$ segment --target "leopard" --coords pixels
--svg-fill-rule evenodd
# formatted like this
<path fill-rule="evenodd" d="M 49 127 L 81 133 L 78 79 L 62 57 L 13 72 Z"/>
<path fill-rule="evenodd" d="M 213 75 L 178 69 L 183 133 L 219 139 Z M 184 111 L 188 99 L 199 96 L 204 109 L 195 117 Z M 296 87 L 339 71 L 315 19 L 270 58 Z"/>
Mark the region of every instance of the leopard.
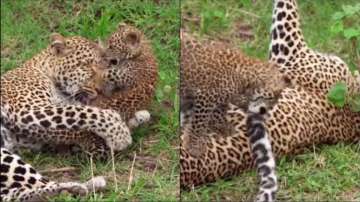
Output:
<path fill-rule="evenodd" d="M 265 120 L 267 133 L 275 158 L 303 153 L 308 148 L 314 145 L 327 144 L 336 144 L 340 142 L 349 143 L 358 143 L 360 139 L 360 114 L 347 108 L 339 108 L 328 102 L 326 93 L 332 85 L 340 80 L 346 81 L 350 86 L 350 91 L 357 92 L 360 76 L 355 79 L 349 79 L 348 67 L 333 56 L 322 58 L 322 66 L 315 65 L 311 66 L 312 62 L 316 63 L 315 59 L 295 65 L 300 69 L 286 67 L 291 57 L 283 57 L 291 53 L 284 48 L 287 43 L 278 49 L 285 52 L 278 57 L 272 57 L 271 61 L 276 61 L 282 70 L 282 74 L 295 81 L 293 86 L 283 89 L 277 102 L 269 112 L 269 117 Z M 180 184 L 183 189 L 189 189 L 222 179 L 228 179 L 254 167 L 255 163 L 254 155 L 252 155 L 249 137 L 247 133 L 247 120 L 249 116 L 241 107 L 228 103 L 228 107 L 225 115 L 227 122 L 233 125 L 234 131 L 228 136 L 215 132 L 210 132 L 197 143 L 202 151 L 201 156 L 193 155 L 186 145 L 191 134 L 191 124 L 186 124 L 181 132 L 180 165 Z M 280 15 L 280 20 L 291 19 L 298 15 L 295 1 L 288 1 L 282 5 L 276 5 L 281 0 L 275 0 L 274 11 L 279 7 L 293 9 L 292 16 L 285 18 L 287 13 L 283 10 Z M 307 58 L 303 55 L 311 52 L 298 50 L 302 59 Z M 324 60 L 329 61 L 331 60 L 339 63 L 325 64 Z M 280 23 L 277 20 L 278 14 L 273 19 L 273 23 Z M 299 36 L 302 30 L 297 30 L 294 35 Z M 304 45 L 303 38 L 296 41 Z M 308 68 L 298 71 L 307 64 Z M 284 38 L 280 31 L 278 37 Z M 269 48 L 271 52 L 273 45 L 273 41 Z M 284 23 L 284 27 L 289 26 Z"/>
<path fill-rule="evenodd" d="M 138 125 L 139 121 L 135 121 L 133 117 L 136 112 L 140 113 L 143 110 L 148 109 L 154 97 L 158 77 L 157 62 L 151 46 L 151 42 L 147 38 L 139 29 L 132 25 L 121 22 L 118 26 L 116 31 L 108 38 L 106 44 L 102 46 L 106 47 L 105 59 L 108 66 L 106 71 L 102 71 L 103 85 L 100 89 L 104 89 L 101 95 L 94 99 L 89 104 L 95 106 L 102 108 L 107 108 L 115 110 L 119 112 L 124 120 L 132 125 Z"/>
<path fill-rule="evenodd" d="M 224 120 L 224 116 L 226 104 L 230 100 L 245 109 L 249 106 L 250 102 L 266 102 L 268 108 L 275 104 L 276 100 L 283 88 L 292 85 L 286 78 L 282 76 L 275 65 L 248 57 L 235 48 L 222 46 L 217 42 L 208 41 L 204 42 L 199 40 L 187 33 L 182 32 L 181 37 L 181 68 L 180 72 L 181 82 L 180 86 L 181 108 L 182 117 L 181 122 L 189 116 L 196 117 L 190 119 L 192 130 L 194 137 L 204 134 L 212 130 L 219 131 L 223 133 L 231 132 L 231 128 L 227 127 L 226 120 Z M 261 109 L 266 112 L 266 106 Z"/>
<path fill-rule="evenodd" d="M 360 83 L 356 81 L 350 69 L 344 61 L 339 57 L 335 55 L 327 53 L 323 53 L 313 49 L 308 46 L 304 38 L 301 27 L 300 17 L 296 0 L 274 0 L 274 4 L 272 17 L 271 34 L 269 57 L 270 61 L 278 65 L 280 71 L 295 83 L 302 86 L 309 91 L 314 90 L 318 92 L 328 93 L 332 86 L 339 82 L 343 82 L 348 85 L 351 91 L 350 94 L 355 93 L 360 93 Z"/>
<path fill-rule="evenodd" d="M 246 125 L 245 126 L 246 137 L 249 138 L 249 149 L 254 159 L 254 163 L 258 173 L 259 181 L 259 190 L 255 198 L 255 201 L 275 201 L 278 188 L 278 184 L 276 172 L 275 158 L 271 147 L 271 143 L 268 137 L 265 121 L 268 116 L 267 112 L 261 111 L 259 107 L 249 106 L 247 113 L 243 111 L 246 115 L 245 120 Z M 216 139 L 217 136 L 221 136 L 226 137 L 223 134 L 209 133 L 208 136 L 203 137 L 196 142 L 196 144 L 203 145 L 208 145 L 200 147 L 202 150 L 202 156 L 196 156 L 187 148 L 189 148 L 187 144 L 195 144 L 191 138 L 192 133 L 190 120 L 186 119 L 184 126 L 181 130 L 181 137 L 182 139 L 180 152 L 186 151 L 192 158 L 206 160 L 202 158 L 209 153 L 207 146 L 209 146 L 208 139 Z M 189 190 L 190 188 L 194 188 L 195 184 L 186 185 L 182 178 L 183 176 L 181 171 L 181 188 L 184 190 Z M 196 164 L 192 162 L 186 167 L 181 167 L 181 169 L 193 169 Z M 243 109 L 229 103 L 230 108 Z M 182 157 L 179 164 L 183 166 L 184 160 Z M 206 165 L 206 163 L 212 163 L 207 160 L 202 162 Z M 190 175 L 190 178 L 199 176 Z M 259 105 L 265 105 L 263 102 Z M 218 149 L 224 151 L 220 148 L 216 148 Z M 254 104 L 258 106 L 258 103 Z M 189 117 L 190 119 L 195 117 Z"/>
<path fill-rule="evenodd" d="M 360 117 L 359 113 L 354 112 L 347 108 L 341 109 L 334 106 L 326 100 L 326 95 L 319 93 L 309 92 L 300 87 L 285 88 L 280 97 L 277 104 L 269 111 L 269 115 L 265 122 L 267 134 L 275 158 L 303 153 L 306 149 L 314 145 L 327 144 L 335 144 L 340 142 L 351 143 L 355 143 L 360 141 Z M 201 150 L 201 155 L 193 155 L 188 145 L 190 136 L 192 136 L 190 124 L 185 124 L 181 131 L 180 164 L 180 183 L 182 190 L 188 190 L 205 184 L 212 183 L 220 179 L 229 179 L 255 167 L 255 158 L 252 152 L 247 127 L 247 123 L 248 113 L 241 108 L 234 105 L 230 105 L 227 111 L 226 116 L 227 121 L 233 126 L 234 132 L 229 135 L 213 132 L 209 133 L 196 143 Z"/>
<path fill-rule="evenodd" d="M 31 119 L 30 115 L 23 118 L 19 117 L 27 114 L 22 111 L 35 109 L 45 114 L 35 113 L 35 117 L 41 120 L 56 113 L 60 113 L 56 117 L 60 115 L 68 116 L 86 120 L 86 115 L 91 116 L 90 123 L 97 119 L 101 119 L 99 126 L 109 127 L 109 123 L 113 124 L 118 122 L 120 127 L 124 127 L 126 132 L 146 121 L 149 116 L 146 111 L 135 111 L 135 118 L 130 119 L 127 128 L 117 112 L 110 110 L 101 110 L 98 115 L 95 107 L 84 106 L 84 104 L 89 105 L 91 101 L 100 95 L 104 90 L 100 89 L 103 85 L 101 76 L 100 72 L 109 70 L 106 60 L 106 51 L 92 42 L 82 37 L 74 37 L 66 38 L 58 34 L 52 34 L 51 39 L 51 45 L 38 56 L 29 61 L 18 71 L 8 73 L 13 80 L 2 78 L 2 82 L 7 81 L 6 85 L 10 86 L 14 91 L 18 89 L 11 86 L 11 82 L 15 82 L 15 77 L 21 75 L 26 78 L 30 74 L 23 74 L 33 71 L 32 79 L 36 78 L 43 83 L 30 82 L 30 78 L 25 82 L 28 86 L 20 86 L 26 91 L 18 93 L 22 104 L 29 100 L 20 96 L 27 93 L 36 98 L 35 95 L 39 93 L 39 101 L 27 104 L 16 110 L 11 104 L 11 95 L 8 102 L 2 102 L 1 113 L 1 141 L 2 157 L 6 154 L 12 155 L 12 159 L 21 157 L 10 153 L 5 147 L 12 149 L 14 143 L 27 147 L 38 149 L 48 143 L 65 144 L 81 143 L 83 148 L 92 155 L 100 153 L 102 158 L 104 152 L 108 155 L 108 151 L 103 151 L 114 145 L 109 145 L 104 138 L 96 135 L 94 130 L 73 128 L 67 130 L 62 127 L 47 128 L 40 123 L 43 128 L 33 124 L 24 130 L 11 125 L 19 119 Z M 32 168 L 30 178 L 31 184 L 23 184 L 15 180 L 23 181 L 29 173 L 24 173 L 15 177 L 8 173 L 12 169 L 2 170 L 2 189 L 1 198 L 6 201 L 18 200 L 23 201 L 37 201 L 46 196 L 58 195 L 63 190 L 72 192 L 79 191 L 86 194 L 90 188 L 103 184 L 103 178 L 96 178 L 83 184 L 73 182 L 65 183 L 48 182 Z M 19 167 L 15 164 L 8 165 L 2 161 L 1 168 Z M 113 133 L 120 132 L 127 138 L 131 139 L 130 134 L 115 130 Z M 52 105 L 57 109 L 52 113 L 47 107 Z M 50 132 L 54 136 L 48 137 L 43 135 Z M 48 118 L 58 124 L 59 118 L 54 119 Z M 40 94 L 44 89 L 51 89 L 47 92 Z M 4 88 L 1 92 L 8 93 L 8 89 Z M 26 88 L 36 93 L 27 92 Z M 39 178 L 32 178 L 33 173 Z M 112 121 L 112 114 L 116 115 Z M 7 181 L 7 179 L 13 179 L 14 181 Z M 28 134 L 33 136 L 23 137 Z M 85 125 L 85 121 L 79 126 Z M 26 164 L 18 160 L 22 165 Z M 12 138 L 14 131 L 16 135 Z"/>
<path fill-rule="evenodd" d="M 74 195 L 82 196 L 92 192 L 100 190 L 106 187 L 106 182 L 104 177 L 100 176 L 94 177 L 85 183 L 75 182 L 61 182 L 51 181 L 46 177 L 41 174 L 32 166 L 21 159 L 19 155 L 17 155 L 2 147 L 1 149 L 0 180 L 0 187 L 1 185 L 0 195 L 1 201 L 48 201 L 49 198 L 56 196 L 65 191 Z"/>
<path fill-rule="evenodd" d="M 120 114 L 122 118 L 127 124 L 131 132 L 137 127 L 149 121 L 151 116 L 147 109 L 150 105 L 153 99 L 157 83 L 158 74 L 156 58 L 152 50 L 150 42 L 143 33 L 139 29 L 132 25 L 121 22 L 117 25 L 117 30 L 110 35 L 105 43 L 100 41 L 101 46 L 105 48 L 105 52 L 102 58 L 106 65 L 105 69 L 100 72 L 100 79 L 95 79 L 91 80 L 91 86 L 95 86 L 102 91 L 98 91 L 95 99 L 88 99 L 95 96 L 85 96 L 85 101 L 88 105 L 101 108 L 114 110 Z M 108 159 L 110 155 L 110 150 L 101 138 L 92 135 L 92 144 L 85 148 L 87 153 L 90 153 L 95 159 Z M 88 131 L 80 131 L 77 133 L 88 133 Z M 85 95 L 88 92 L 80 92 Z M 97 89 L 87 89 L 90 91 Z"/>
<path fill-rule="evenodd" d="M 225 119 L 226 107 L 228 102 L 232 103 L 234 102 L 243 109 L 247 109 L 246 113 L 248 115 L 246 123 L 247 133 L 251 143 L 251 151 L 255 157 L 256 166 L 260 180 L 260 184 L 259 191 L 256 197 L 258 202 L 267 199 L 274 201 L 277 190 L 277 177 L 275 171 L 275 161 L 266 131 L 265 121 L 267 112 L 276 102 L 281 90 L 290 85 L 288 80 L 280 75 L 277 67 L 269 63 L 253 59 L 241 53 L 235 48 L 227 47 L 219 42 L 207 41 L 206 44 L 183 32 L 181 43 L 181 84 L 180 93 L 182 98 L 181 109 L 183 113 L 181 123 L 182 127 L 184 124 L 188 131 L 186 139 L 186 144 L 181 145 L 192 155 L 199 157 L 203 155 L 205 151 L 203 149 L 205 143 L 200 135 L 208 135 L 209 131 L 214 131 L 223 135 L 233 133 L 226 130 L 232 128 Z"/>
<path fill-rule="evenodd" d="M 132 141 L 129 128 L 119 113 L 114 110 L 100 108 L 81 104 L 82 92 L 90 91 L 85 99 L 98 96 L 92 89 L 98 89 L 101 85 L 101 73 L 106 67 L 104 58 L 105 50 L 99 45 L 89 40 L 79 36 L 65 37 L 59 34 L 51 34 L 49 46 L 19 67 L 11 70 L 1 76 L 1 130 L 5 132 L 1 134 L 1 145 L 10 150 L 15 146 L 23 146 L 37 149 L 44 144 L 77 144 L 86 150 L 87 148 L 91 149 L 94 145 L 104 144 L 116 151 L 124 150 Z M 86 133 L 79 133 L 74 131 L 88 131 L 93 133 L 92 137 Z M 76 100 L 76 95 L 80 95 L 80 100 Z M 67 99 L 74 95 L 75 99 Z"/>

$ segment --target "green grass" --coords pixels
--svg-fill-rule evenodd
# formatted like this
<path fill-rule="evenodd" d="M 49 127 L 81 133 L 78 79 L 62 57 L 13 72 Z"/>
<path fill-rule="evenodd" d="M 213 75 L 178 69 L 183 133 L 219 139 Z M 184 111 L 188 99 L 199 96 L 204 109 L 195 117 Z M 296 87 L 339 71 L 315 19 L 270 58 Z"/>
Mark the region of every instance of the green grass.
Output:
<path fill-rule="evenodd" d="M 304 154 L 292 157 L 284 157 L 279 160 L 277 171 L 279 175 L 280 189 L 278 196 L 280 201 L 360 201 L 360 146 L 354 145 L 339 144 L 334 146 L 316 146 L 315 150 L 309 150 Z M 240 48 L 248 55 L 266 60 L 268 56 L 268 50 L 270 38 L 269 34 L 272 14 L 272 0 L 229 0 L 225 3 L 221 1 L 209 0 L 198 1 L 188 0 L 183 0 L 181 5 L 182 9 L 182 28 L 188 31 L 203 37 L 224 41 Z M 360 68 L 360 40 L 348 40 L 339 34 L 333 33 L 331 29 L 336 22 L 331 18 L 335 13 L 341 11 L 343 5 L 355 5 L 359 0 L 330 1 L 326 0 L 298 0 L 300 10 L 302 27 L 306 40 L 310 47 L 320 51 L 334 54 L 340 57 L 353 68 Z M 255 171 L 249 171 L 228 181 L 219 181 L 208 186 L 204 186 L 189 192 L 181 192 L 181 201 L 251 201 L 256 193 L 257 189 L 257 179 Z M 346 19 L 345 26 L 356 28 L 360 27 L 359 13 L 354 17 Z M 239 36 L 240 32 L 247 33 L 246 37 Z"/>
<path fill-rule="evenodd" d="M 178 105 L 179 99 L 177 95 L 179 61 L 179 38 L 180 16 L 178 0 L 162 1 L 141 1 L 135 0 L 113 1 L 107 0 L 81 1 L 59 0 L 27 1 L 23 0 L 19 1 L 1 0 L 1 74 L 20 65 L 46 47 L 49 42 L 49 35 L 53 32 L 57 32 L 66 36 L 75 35 L 80 35 L 94 40 L 99 38 L 104 39 L 115 30 L 119 22 L 124 22 L 132 24 L 140 28 L 151 41 L 159 64 L 159 82 L 153 104 L 150 110 L 152 115 L 152 123 L 138 129 L 133 136 L 134 142 L 131 147 L 116 157 L 116 172 L 118 184 L 118 191 L 115 187 L 110 162 L 95 162 L 94 169 L 94 175 L 105 175 L 109 183 L 105 191 L 84 199 L 74 198 L 67 195 L 61 195 L 53 200 L 58 201 L 120 201 L 124 200 L 137 201 L 177 201 L 179 197 L 179 172 L 177 147 L 179 142 L 177 134 L 178 122 Z M 67 154 L 60 154 L 56 155 L 49 153 L 34 154 L 29 152 L 23 152 L 24 159 L 40 170 L 47 170 L 53 168 L 59 168 L 71 166 L 80 169 L 75 172 L 55 173 L 47 174 L 51 179 L 63 181 L 68 180 L 88 180 L 91 176 L 90 161 L 82 155 L 74 156 Z M 137 156 L 132 173 L 133 180 L 128 190 L 130 172 L 135 152 Z"/>

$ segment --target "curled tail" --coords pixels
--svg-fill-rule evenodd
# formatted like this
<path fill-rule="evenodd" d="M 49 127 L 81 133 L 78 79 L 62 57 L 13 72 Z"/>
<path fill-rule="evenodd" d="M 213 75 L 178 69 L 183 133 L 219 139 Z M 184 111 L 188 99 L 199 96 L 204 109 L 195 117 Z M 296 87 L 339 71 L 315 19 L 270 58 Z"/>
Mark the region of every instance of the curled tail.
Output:
<path fill-rule="evenodd" d="M 254 157 L 255 163 L 260 180 L 260 184 L 259 191 L 256 197 L 256 202 L 275 201 L 275 197 L 278 187 L 277 181 L 277 177 L 275 171 L 275 158 L 272 152 L 271 145 L 267 132 L 265 125 L 265 118 L 266 112 L 262 107 L 258 108 L 253 108 L 249 107 L 249 111 L 247 119 L 247 133 L 249 137 L 250 141 L 251 150 Z"/>

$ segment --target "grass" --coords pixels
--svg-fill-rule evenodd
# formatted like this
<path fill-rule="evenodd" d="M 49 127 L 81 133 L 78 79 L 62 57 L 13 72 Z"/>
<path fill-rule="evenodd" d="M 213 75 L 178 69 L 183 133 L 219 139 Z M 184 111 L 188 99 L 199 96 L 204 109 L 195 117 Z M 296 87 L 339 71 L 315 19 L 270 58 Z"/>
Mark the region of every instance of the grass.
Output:
<path fill-rule="evenodd" d="M 177 201 L 179 197 L 179 178 L 178 154 L 177 150 L 178 144 L 177 130 L 178 126 L 178 105 L 179 99 L 177 94 L 179 59 L 179 41 L 180 13 L 179 0 L 159 1 L 150 1 L 131 0 L 117 1 L 103 0 L 85 1 L 53 0 L 21 1 L 1 0 L 1 74 L 18 66 L 38 53 L 48 45 L 51 32 L 57 32 L 66 36 L 75 35 L 80 35 L 94 40 L 99 38 L 104 39 L 115 30 L 119 22 L 124 22 L 132 24 L 140 28 L 151 41 L 159 64 L 159 82 L 153 104 L 150 110 L 152 115 L 152 123 L 136 130 L 133 136 L 134 142 L 131 147 L 116 157 L 116 169 L 118 185 L 118 190 L 115 189 L 110 162 L 94 162 L 94 175 L 105 175 L 109 183 L 105 191 L 82 199 L 63 194 L 52 201 L 59 201 Z M 39 170 L 46 170 L 71 166 L 79 169 L 75 172 L 53 173 L 47 175 L 52 179 L 61 181 L 68 180 L 80 180 L 84 181 L 91 178 L 90 161 L 82 155 L 59 154 L 43 153 L 36 154 L 24 151 L 22 155 L 26 161 L 32 164 Z M 129 177 L 135 152 L 137 157 L 134 164 L 132 182 L 129 186 Z"/>
<path fill-rule="evenodd" d="M 340 144 L 333 146 L 317 146 L 301 155 L 290 157 L 284 157 L 279 160 L 277 171 L 279 175 L 280 189 L 278 196 L 280 201 L 360 201 L 360 145 L 353 145 Z M 270 38 L 269 34 L 272 11 L 272 0 L 227 0 L 226 4 L 221 1 L 209 0 L 199 1 L 183 0 L 181 4 L 182 14 L 182 28 L 188 31 L 203 37 L 224 41 L 240 48 L 248 55 L 266 60 L 268 56 L 268 50 Z M 322 0 L 313 1 L 307 0 L 298 0 L 300 11 L 302 27 L 306 40 L 309 46 L 320 51 L 334 54 L 342 58 L 353 69 L 360 68 L 360 40 L 347 40 L 341 35 L 333 32 L 332 28 L 336 22 L 331 18 L 335 13 L 341 11 L 343 5 L 354 5 L 359 2 L 355 0 L 334 1 Z M 257 190 L 257 179 L 255 171 L 249 171 L 228 181 L 219 181 L 210 185 L 201 187 L 190 192 L 181 192 L 181 201 L 251 201 Z M 359 13 L 354 17 L 346 19 L 345 26 L 356 28 L 360 27 Z"/>

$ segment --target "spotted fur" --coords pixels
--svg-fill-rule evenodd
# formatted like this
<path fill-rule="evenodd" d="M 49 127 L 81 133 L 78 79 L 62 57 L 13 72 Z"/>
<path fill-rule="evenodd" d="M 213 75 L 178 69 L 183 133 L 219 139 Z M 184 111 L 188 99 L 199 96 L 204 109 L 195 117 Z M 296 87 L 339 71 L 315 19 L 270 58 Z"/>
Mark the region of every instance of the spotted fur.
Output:
<path fill-rule="evenodd" d="M 266 121 L 267 133 L 271 143 L 273 153 L 277 157 L 288 155 L 294 155 L 301 152 L 306 148 L 314 145 L 325 144 L 333 144 L 341 142 L 356 143 L 360 141 L 360 114 L 351 111 L 347 108 L 341 109 L 337 108 L 328 102 L 325 93 L 331 85 L 339 80 L 348 81 L 347 66 L 335 63 L 326 63 L 323 67 L 315 66 L 311 66 L 312 62 L 318 63 L 312 59 L 307 61 L 308 68 L 299 69 L 305 64 L 299 63 L 290 68 L 286 65 L 291 59 L 291 55 L 288 59 L 282 55 L 274 56 L 271 59 L 281 65 L 281 70 L 285 76 L 291 76 L 291 81 L 297 81 L 293 88 L 284 88 L 277 103 L 269 113 L 269 117 Z M 180 167 L 181 168 L 180 181 L 181 187 L 185 188 L 189 188 L 218 180 L 238 175 L 244 171 L 254 166 L 254 158 L 251 154 L 246 121 L 248 116 L 244 110 L 232 104 L 226 112 L 226 120 L 233 126 L 234 130 L 230 135 L 225 136 L 220 133 L 210 132 L 197 143 L 202 152 L 202 156 L 195 156 L 187 149 L 188 139 L 191 134 L 187 126 L 181 132 Z M 358 88 L 349 82 L 352 90 L 358 90 Z M 294 9 L 293 17 L 299 15 Z M 302 58 L 306 58 L 307 50 L 303 54 Z M 283 1 L 281 2 L 296 3 L 293 1 Z M 318 71 L 320 67 L 325 71 Z M 280 60 L 276 60 L 282 57 L 284 61 Z M 281 21 L 287 19 L 281 17 Z M 301 39 L 298 43 L 303 44 Z M 274 10 L 278 7 L 274 5 Z M 331 61 L 329 57 L 326 61 Z M 294 35 L 298 34 L 299 29 Z M 286 51 L 284 48 L 278 48 Z"/>
<path fill-rule="evenodd" d="M 127 122 L 128 127 L 132 129 L 150 120 L 150 113 L 146 110 L 152 102 L 157 82 L 157 65 L 155 57 L 152 51 L 150 43 L 139 29 L 127 24 L 120 23 L 117 30 L 108 38 L 106 45 L 106 50 L 103 59 L 105 60 L 106 68 L 100 72 L 100 80 L 92 80 L 96 83 L 91 86 L 96 86 L 101 90 L 95 99 L 89 100 L 89 105 L 98 107 L 104 109 L 109 109 L 114 110 L 120 114 L 123 120 Z M 97 158 L 104 159 L 109 157 L 110 151 L 102 139 L 97 136 L 91 135 L 91 144 L 86 144 L 84 150 L 92 154 Z M 78 131 L 82 135 L 86 135 L 87 131 Z M 71 135 L 77 135 L 75 132 Z"/>
<path fill-rule="evenodd" d="M 251 103 L 247 114 L 246 123 L 247 132 L 249 139 L 251 150 L 255 163 L 260 180 L 260 184 L 259 191 L 256 197 L 256 202 L 269 201 L 275 201 L 275 197 L 277 189 L 278 189 L 277 178 L 275 171 L 275 158 L 272 152 L 271 143 L 268 137 L 265 119 L 268 111 L 262 111 L 260 105 L 263 105 L 263 103 L 255 104 Z"/>
<path fill-rule="evenodd" d="M 88 81 L 98 81 L 105 66 L 103 62 L 104 50 L 96 44 L 79 36 L 65 37 L 55 33 L 52 37 L 50 46 L 18 68 L 9 71 L 1 76 L 1 107 L 7 110 L 2 112 L 2 129 L 6 128 L 7 133 L 1 134 L 3 140 L 12 139 L 12 143 L 4 146 L 12 150 L 11 146 L 30 146 L 37 148 L 44 144 L 77 144 L 85 148 L 95 144 L 103 144 L 117 151 L 126 148 L 132 141 L 129 128 L 118 113 L 112 110 L 106 110 L 83 105 L 78 102 L 70 102 L 61 90 L 70 95 L 74 94 L 82 90 L 82 87 L 99 88 L 93 84 L 102 84 Z M 81 131 L 88 131 L 93 133 L 93 137 L 87 133 Z"/>
<path fill-rule="evenodd" d="M 314 93 L 310 93 L 301 88 L 286 88 L 275 106 L 269 113 L 269 117 L 266 122 L 267 129 L 273 152 L 276 157 L 287 155 L 293 155 L 302 152 L 305 148 L 324 143 L 333 144 L 340 142 L 355 142 L 360 140 L 360 115 L 347 109 L 338 109 L 328 103 L 325 96 Z M 207 183 L 213 182 L 221 178 L 227 178 L 238 175 L 248 169 L 253 168 L 254 164 L 254 159 L 251 153 L 246 124 L 247 114 L 240 108 L 233 105 L 227 110 L 226 119 L 235 130 L 229 135 L 212 132 L 202 137 L 199 141 L 195 143 L 201 152 L 200 156 L 194 155 L 189 151 L 188 140 L 191 135 L 188 124 L 184 124 L 181 134 L 180 165 L 181 170 L 180 179 L 181 188 L 189 188 Z"/>
<path fill-rule="evenodd" d="M 105 96 L 100 96 L 91 103 L 93 105 L 102 108 L 114 109 L 120 113 L 125 121 L 129 122 L 137 111 L 147 109 L 152 102 L 157 82 L 157 64 L 150 43 L 141 31 L 133 26 L 122 23 L 120 23 L 116 32 L 115 32 L 108 38 L 107 43 L 106 59 L 110 65 L 103 73 L 104 82 Z"/>
<path fill-rule="evenodd" d="M 206 45 L 183 33 L 182 42 L 182 52 L 181 59 L 182 63 L 181 76 L 181 91 L 182 101 L 181 105 L 182 115 L 181 126 L 184 131 L 182 148 L 188 152 L 194 157 L 202 158 L 207 152 L 206 147 L 208 138 L 212 138 L 212 133 L 224 135 L 225 133 L 231 135 L 234 131 L 233 127 L 227 122 L 226 117 L 227 106 L 229 102 L 235 103 L 243 109 L 248 110 L 247 123 L 245 127 L 250 140 L 251 149 L 260 178 L 260 188 L 257 197 L 258 201 L 274 200 L 277 189 L 277 180 L 275 172 L 275 160 L 271 149 L 271 145 L 266 133 L 265 117 L 269 109 L 275 104 L 280 93 L 288 84 L 278 71 L 276 66 L 249 58 L 244 55 L 234 48 L 229 49 L 217 42 Z M 202 136 L 198 136 L 200 132 Z"/>
<path fill-rule="evenodd" d="M 186 33 L 182 33 L 181 44 L 181 84 L 180 91 L 182 116 L 186 118 L 185 114 L 190 114 L 185 111 L 192 109 L 191 116 L 196 117 L 191 119 L 192 132 L 195 136 L 205 134 L 211 131 L 223 132 L 227 130 L 223 106 L 230 101 L 234 102 L 246 110 L 252 96 L 257 95 L 257 97 L 265 101 L 269 108 L 276 103 L 276 100 L 282 89 L 289 85 L 286 79 L 278 72 L 278 68 L 272 64 L 253 59 L 246 56 L 234 48 L 222 47 L 219 42 L 214 43 L 207 41 L 206 43 L 198 40 Z"/>
<path fill-rule="evenodd" d="M 54 181 L 50 181 L 34 169 L 31 165 L 26 163 L 17 155 L 12 153 L 6 149 L 1 147 L 0 181 L 0 195 L 1 201 L 44 201 L 50 197 L 55 196 L 64 191 L 67 191 L 76 195 L 86 195 L 92 188 L 99 189 L 105 187 L 106 183 L 103 177 L 97 177 L 85 183 L 71 182 L 58 183 Z"/>
<path fill-rule="evenodd" d="M 278 65 L 279 69 L 283 74 L 288 76 L 291 80 L 309 91 L 314 91 L 327 93 L 332 86 L 337 82 L 342 81 L 346 83 L 353 92 L 360 92 L 360 83 L 355 80 L 348 67 L 343 60 L 336 56 L 319 52 L 310 48 L 305 42 L 300 25 L 300 17 L 296 0 L 274 0 L 274 4 L 271 31 L 270 56 L 270 60 Z"/>

